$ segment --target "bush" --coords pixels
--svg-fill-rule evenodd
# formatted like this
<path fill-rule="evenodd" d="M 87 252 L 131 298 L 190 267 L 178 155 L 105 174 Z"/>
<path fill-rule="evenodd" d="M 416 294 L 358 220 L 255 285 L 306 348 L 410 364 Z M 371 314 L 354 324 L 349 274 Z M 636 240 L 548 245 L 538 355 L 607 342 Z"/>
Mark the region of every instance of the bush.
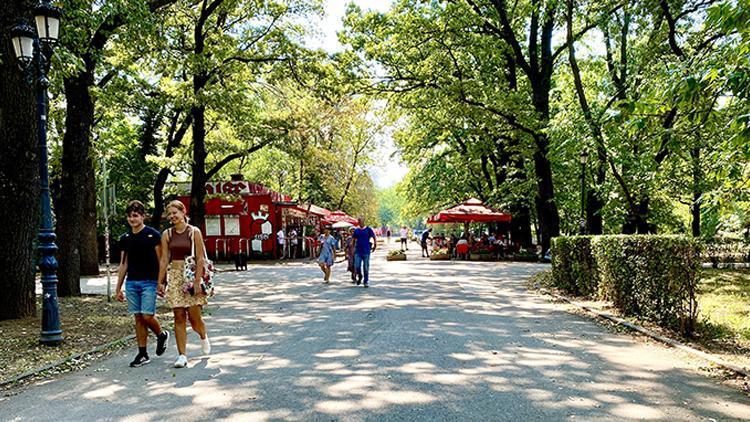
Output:
<path fill-rule="evenodd" d="M 700 262 L 698 244 L 690 238 L 679 236 L 651 235 L 617 235 L 613 236 L 580 236 L 553 239 L 553 279 L 555 286 L 574 294 L 590 295 L 596 293 L 601 298 L 612 301 L 613 305 L 624 314 L 642 317 L 665 327 L 676 329 L 686 335 L 694 330 L 697 308 L 695 293 Z"/>
<path fill-rule="evenodd" d="M 564 291 L 577 296 L 592 296 L 596 294 L 598 289 L 598 277 L 594 257 L 591 253 L 591 244 L 592 236 L 555 237 L 551 243 L 553 278 L 554 285 Z"/>
<path fill-rule="evenodd" d="M 710 262 L 714 268 L 717 268 L 719 263 L 735 263 L 750 262 L 750 245 L 745 243 L 738 239 L 724 238 L 716 238 L 704 243 L 701 253 L 701 258 L 702 262 Z"/>

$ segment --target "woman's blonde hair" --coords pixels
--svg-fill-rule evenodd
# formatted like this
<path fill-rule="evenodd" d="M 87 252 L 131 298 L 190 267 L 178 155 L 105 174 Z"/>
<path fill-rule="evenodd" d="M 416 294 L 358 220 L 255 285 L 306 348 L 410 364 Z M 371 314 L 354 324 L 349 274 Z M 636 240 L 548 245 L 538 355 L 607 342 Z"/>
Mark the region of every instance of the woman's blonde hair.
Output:
<path fill-rule="evenodd" d="M 189 217 L 187 216 L 186 209 L 185 205 L 180 201 L 178 200 L 172 200 L 166 205 L 165 210 L 165 215 L 169 208 L 173 207 L 179 210 L 185 214 L 185 218 L 186 224 L 189 220 Z"/>

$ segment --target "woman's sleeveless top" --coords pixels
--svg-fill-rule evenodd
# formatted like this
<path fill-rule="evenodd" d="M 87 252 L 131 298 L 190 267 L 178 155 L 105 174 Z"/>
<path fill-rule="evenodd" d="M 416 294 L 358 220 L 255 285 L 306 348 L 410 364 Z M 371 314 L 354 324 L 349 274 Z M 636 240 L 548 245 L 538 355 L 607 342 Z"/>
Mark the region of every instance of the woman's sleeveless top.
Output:
<path fill-rule="evenodd" d="M 173 261 L 184 260 L 186 256 L 190 256 L 192 245 L 191 246 L 190 232 L 191 228 L 189 226 L 183 233 L 179 233 L 173 228 L 172 228 L 168 246 L 169 246 L 170 258 Z"/>

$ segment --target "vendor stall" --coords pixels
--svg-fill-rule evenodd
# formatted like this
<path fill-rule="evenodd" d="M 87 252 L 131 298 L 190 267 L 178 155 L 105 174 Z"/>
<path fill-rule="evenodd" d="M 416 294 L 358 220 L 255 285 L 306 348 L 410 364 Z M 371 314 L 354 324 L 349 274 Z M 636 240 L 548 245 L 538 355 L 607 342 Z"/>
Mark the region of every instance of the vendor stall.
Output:
<path fill-rule="evenodd" d="M 207 252 L 211 258 L 219 260 L 229 259 L 238 254 L 259 258 L 274 258 L 282 255 L 276 233 L 283 228 L 288 240 L 290 233 L 296 232 L 296 250 L 293 242 L 285 242 L 285 247 L 290 249 L 297 256 L 304 256 L 311 248 L 305 246 L 306 232 L 310 231 L 310 227 L 319 228 L 323 218 L 327 215 L 327 210 L 311 205 L 301 206 L 289 196 L 273 191 L 262 185 L 239 180 L 221 182 L 210 182 L 205 184 L 207 197 L 205 224 L 203 230 Z M 189 183 L 177 185 L 183 193 L 177 198 L 190 208 Z"/>
<path fill-rule="evenodd" d="M 428 218 L 427 224 L 464 223 L 464 238 L 469 240 L 469 227 L 470 223 L 509 223 L 512 219 L 510 214 L 488 207 L 481 201 L 477 199 L 471 198 L 457 205 L 442 211 Z M 469 251 L 457 251 L 457 253 L 465 253 Z M 457 245 L 451 245 L 453 248 Z"/>

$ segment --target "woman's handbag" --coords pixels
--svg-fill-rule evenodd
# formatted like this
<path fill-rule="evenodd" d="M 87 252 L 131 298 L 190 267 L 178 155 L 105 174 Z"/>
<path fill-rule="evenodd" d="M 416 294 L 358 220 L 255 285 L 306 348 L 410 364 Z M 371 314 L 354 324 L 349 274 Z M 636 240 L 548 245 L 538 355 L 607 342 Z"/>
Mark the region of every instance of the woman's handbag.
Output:
<path fill-rule="evenodd" d="M 194 284 L 196 269 L 195 247 L 193 233 L 194 228 L 191 225 L 189 236 L 191 240 L 191 255 L 184 258 L 184 278 L 189 282 L 183 287 L 184 291 L 194 295 Z M 203 274 L 201 282 L 201 289 L 207 296 L 212 297 L 215 293 L 214 291 L 213 278 L 215 270 L 213 262 L 208 259 L 205 247 L 204 245 L 203 258 Z"/>

